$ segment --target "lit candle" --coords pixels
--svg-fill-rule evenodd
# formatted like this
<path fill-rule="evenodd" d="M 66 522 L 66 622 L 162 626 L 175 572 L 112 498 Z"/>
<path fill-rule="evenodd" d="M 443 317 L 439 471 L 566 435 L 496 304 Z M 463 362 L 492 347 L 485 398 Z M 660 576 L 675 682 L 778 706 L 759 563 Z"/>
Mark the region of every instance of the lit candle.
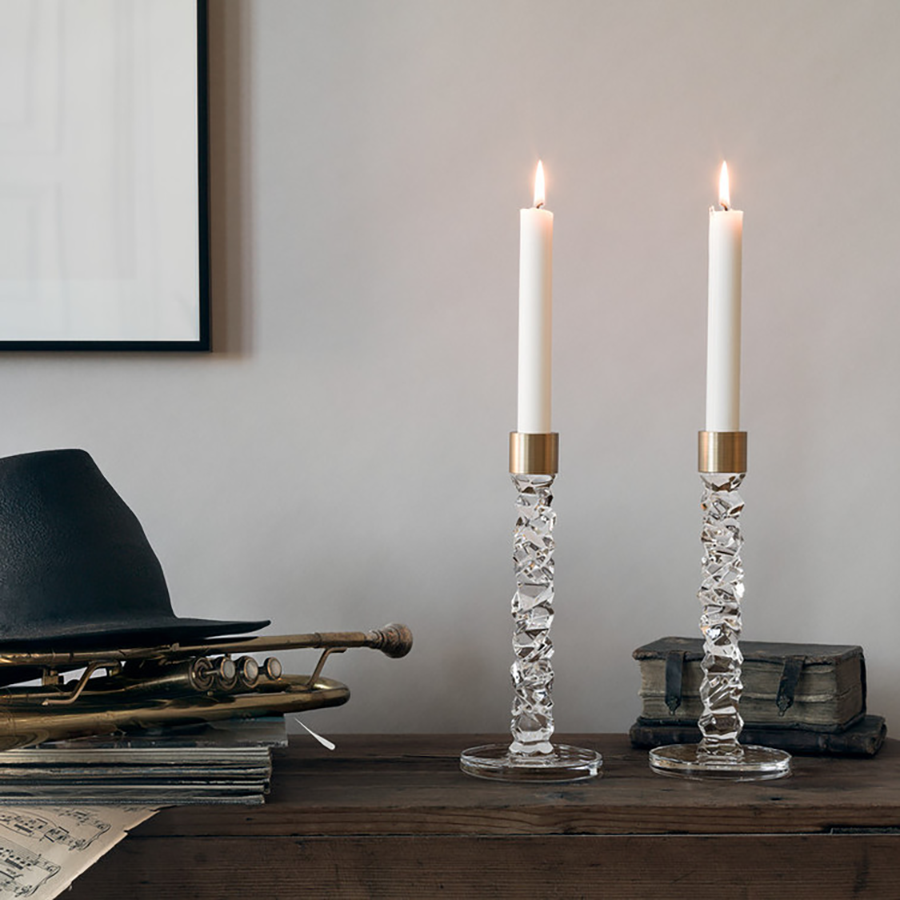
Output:
<path fill-rule="evenodd" d="M 720 179 L 719 198 L 721 209 L 710 208 L 709 239 L 707 383 L 706 410 L 706 431 L 735 432 L 740 431 L 741 288 L 742 244 L 742 211 L 731 209 L 727 165 L 723 162 Z"/>
<path fill-rule="evenodd" d="M 533 208 L 520 210 L 519 330 L 518 357 L 518 407 L 517 430 L 523 433 L 551 433 L 551 353 L 552 331 L 552 254 L 553 214 L 544 208 L 545 196 L 543 168 L 540 161 L 537 167 Z"/>

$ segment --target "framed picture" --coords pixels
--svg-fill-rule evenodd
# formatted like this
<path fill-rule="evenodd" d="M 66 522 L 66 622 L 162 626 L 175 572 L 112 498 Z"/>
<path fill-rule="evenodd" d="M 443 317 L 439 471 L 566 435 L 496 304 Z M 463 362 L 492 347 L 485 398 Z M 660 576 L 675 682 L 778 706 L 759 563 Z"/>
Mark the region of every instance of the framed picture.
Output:
<path fill-rule="evenodd" d="M 208 130 L 207 125 L 207 0 L 0 0 L 0 350 L 209 350 Z"/>

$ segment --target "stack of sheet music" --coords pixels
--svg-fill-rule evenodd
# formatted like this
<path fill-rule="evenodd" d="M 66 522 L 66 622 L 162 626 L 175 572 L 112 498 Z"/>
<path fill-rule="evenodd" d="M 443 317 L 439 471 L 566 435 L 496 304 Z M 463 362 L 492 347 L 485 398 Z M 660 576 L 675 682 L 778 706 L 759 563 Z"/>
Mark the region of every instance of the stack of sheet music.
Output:
<path fill-rule="evenodd" d="M 0 805 L 72 804 L 87 805 L 122 805 L 148 807 L 193 804 L 261 804 L 270 784 L 272 747 L 287 746 L 284 717 L 211 722 L 194 729 L 169 728 L 111 737 L 95 737 L 55 742 L 0 753 Z"/>

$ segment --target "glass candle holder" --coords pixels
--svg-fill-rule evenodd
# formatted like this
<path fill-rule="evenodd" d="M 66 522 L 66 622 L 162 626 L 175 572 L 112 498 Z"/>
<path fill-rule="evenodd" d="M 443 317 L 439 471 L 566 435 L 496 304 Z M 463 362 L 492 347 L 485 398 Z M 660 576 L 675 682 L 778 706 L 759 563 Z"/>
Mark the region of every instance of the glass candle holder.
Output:
<path fill-rule="evenodd" d="M 739 645 L 744 572 L 741 556 L 743 539 L 739 518 L 745 506 L 739 490 L 746 473 L 746 432 L 700 432 L 700 475 L 703 486 L 701 505 L 703 516 L 701 539 L 703 547 L 701 586 L 698 595 L 702 605 L 700 628 L 704 638 L 703 676 L 700 693 L 703 709 L 698 721 L 701 738 L 698 744 L 680 744 L 658 747 L 650 751 L 650 767 L 658 773 L 693 778 L 718 778 L 736 781 L 762 780 L 782 777 L 790 773 L 791 756 L 783 750 L 755 745 L 743 745 L 738 741 L 743 725 L 739 709 L 742 690 L 741 672 L 742 656 Z"/>
<path fill-rule="evenodd" d="M 468 749 L 461 754 L 460 765 L 464 772 L 477 777 L 508 781 L 552 782 L 581 780 L 598 776 L 603 762 L 594 750 L 553 743 L 553 671 L 551 661 L 553 649 L 549 634 L 554 614 L 554 529 L 556 518 L 552 505 L 552 488 L 557 471 L 558 435 L 512 432 L 510 447 L 510 470 L 517 493 L 513 559 L 517 588 L 512 600 L 514 660 L 511 669 L 514 693 L 509 743 L 482 745 Z"/>

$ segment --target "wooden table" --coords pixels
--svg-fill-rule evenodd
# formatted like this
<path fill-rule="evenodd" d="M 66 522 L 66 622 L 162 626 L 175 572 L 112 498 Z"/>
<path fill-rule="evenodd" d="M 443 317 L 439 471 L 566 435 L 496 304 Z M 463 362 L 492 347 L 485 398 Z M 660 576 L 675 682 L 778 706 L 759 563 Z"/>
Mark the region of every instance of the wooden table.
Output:
<path fill-rule="evenodd" d="M 900 742 L 889 740 L 873 759 L 797 757 L 791 778 L 761 783 L 713 784 L 661 777 L 649 771 L 645 752 L 633 750 L 622 735 L 568 735 L 562 739 L 601 750 L 604 758 L 603 777 L 587 782 L 544 786 L 504 784 L 474 779 L 458 771 L 458 754 L 464 748 L 498 736 L 337 736 L 338 750 L 332 754 L 299 737 L 276 758 L 271 796 L 263 807 L 195 807 L 166 809 L 143 825 L 76 882 L 66 900 L 160 898 L 417 898 L 447 897 L 540 899 L 547 898 L 765 898 L 900 898 Z"/>

